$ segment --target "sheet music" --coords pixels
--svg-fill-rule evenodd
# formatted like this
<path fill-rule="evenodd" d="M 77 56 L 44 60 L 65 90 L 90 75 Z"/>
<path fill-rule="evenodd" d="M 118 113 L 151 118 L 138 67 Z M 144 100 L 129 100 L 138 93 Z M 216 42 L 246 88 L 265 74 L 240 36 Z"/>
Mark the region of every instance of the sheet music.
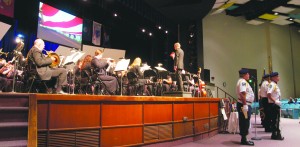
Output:
<path fill-rule="evenodd" d="M 167 71 L 165 68 L 156 66 L 155 68 L 159 71 Z"/>
<path fill-rule="evenodd" d="M 128 66 L 130 62 L 130 59 L 121 59 L 123 60 L 119 60 L 117 63 L 114 71 L 123 71 L 127 70 Z"/>
<path fill-rule="evenodd" d="M 86 53 L 79 52 L 75 52 L 73 53 L 65 58 L 65 59 L 62 65 L 66 65 L 68 63 L 73 63 L 71 62 L 75 63 Z"/>

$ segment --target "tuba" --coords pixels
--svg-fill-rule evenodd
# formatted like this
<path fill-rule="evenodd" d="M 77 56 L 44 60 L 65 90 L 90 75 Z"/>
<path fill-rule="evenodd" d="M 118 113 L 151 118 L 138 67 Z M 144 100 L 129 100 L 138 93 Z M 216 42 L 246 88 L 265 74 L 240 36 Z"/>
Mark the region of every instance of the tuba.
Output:
<path fill-rule="evenodd" d="M 58 54 L 54 52 L 50 52 L 45 50 L 48 56 L 46 57 L 54 57 L 55 59 L 55 60 L 51 62 L 53 63 L 49 66 L 52 68 L 54 68 L 58 67 L 59 63 L 60 65 L 60 58 Z"/>

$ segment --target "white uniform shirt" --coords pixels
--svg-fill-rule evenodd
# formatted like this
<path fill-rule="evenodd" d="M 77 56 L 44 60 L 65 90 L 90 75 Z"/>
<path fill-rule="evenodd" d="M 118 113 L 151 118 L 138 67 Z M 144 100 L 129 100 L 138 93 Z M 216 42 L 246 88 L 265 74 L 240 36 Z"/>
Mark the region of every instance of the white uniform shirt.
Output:
<path fill-rule="evenodd" d="M 254 100 L 254 93 L 251 87 L 247 81 L 245 79 L 241 78 L 240 78 L 237 83 L 236 89 L 236 93 L 238 97 L 238 102 L 242 103 L 242 99 L 241 92 L 245 92 L 246 94 L 246 101 L 248 105 L 252 105 L 251 104 Z"/>
<path fill-rule="evenodd" d="M 260 88 L 260 96 L 263 97 L 267 97 L 267 94 L 269 83 L 267 80 L 264 80 Z"/>
<path fill-rule="evenodd" d="M 272 98 L 276 100 L 280 100 L 281 94 L 280 89 L 277 84 L 273 81 L 269 84 L 267 93 L 269 94 L 270 93 Z M 272 100 L 268 99 L 269 104 L 270 103 L 274 103 Z"/>

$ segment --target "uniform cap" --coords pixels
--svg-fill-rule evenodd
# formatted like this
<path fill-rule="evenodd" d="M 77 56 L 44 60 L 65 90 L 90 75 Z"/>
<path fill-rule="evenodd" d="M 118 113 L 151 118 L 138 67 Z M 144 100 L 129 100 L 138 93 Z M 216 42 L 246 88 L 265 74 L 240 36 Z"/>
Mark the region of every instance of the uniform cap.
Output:
<path fill-rule="evenodd" d="M 266 74 L 262 77 L 265 78 L 269 78 L 271 76 L 268 74 Z"/>
<path fill-rule="evenodd" d="M 277 72 L 272 72 L 270 75 L 270 77 L 274 77 L 279 75 L 279 73 Z"/>
<path fill-rule="evenodd" d="M 240 69 L 239 72 L 239 74 L 244 74 L 249 73 L 249 70 L 247 69 Z"/>

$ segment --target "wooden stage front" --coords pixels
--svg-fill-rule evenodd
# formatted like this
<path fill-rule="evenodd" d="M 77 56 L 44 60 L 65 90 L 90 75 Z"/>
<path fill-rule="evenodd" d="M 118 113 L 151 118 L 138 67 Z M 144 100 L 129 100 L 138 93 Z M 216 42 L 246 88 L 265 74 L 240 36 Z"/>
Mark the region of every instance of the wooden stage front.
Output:
<path fill-rule="evenodd" d="M 219 111 L 219 98 L 193 98 L 171 97 L 135 96 L 107 96 L 85 95 L 65 95 L 43 94 L 27 94 L 30 100 L 29 105 L 29 137 L 28 144 L 33 141 L 32 145 L 38 143 L 38 146 L 99 146 L 103 147 L 118 146 L 136 146 L 149 145 L 157 143 L 171 144 L 177 141 L 189 138 L 196 140 L 213 136 L 217 134 L 220 128 L 219 120 L 220 116 Z"/>

